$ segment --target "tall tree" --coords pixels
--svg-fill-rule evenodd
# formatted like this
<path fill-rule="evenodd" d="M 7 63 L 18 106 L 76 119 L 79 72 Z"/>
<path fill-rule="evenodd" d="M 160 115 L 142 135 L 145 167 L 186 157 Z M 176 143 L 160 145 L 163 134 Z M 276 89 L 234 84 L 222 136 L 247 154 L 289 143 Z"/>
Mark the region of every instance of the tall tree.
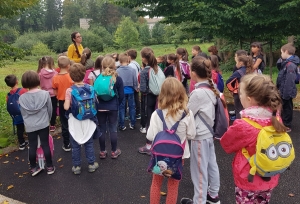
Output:
<path fill-rule="evenodd" d="M 152 38 L 154 43 L 160 44 L 164 43 L 164 33 L 165 33 L 164 29 L 164 25 L 158 22 L 156 23 L 155 24 L 152 29 Z"/>
<path fill-rule="evenodd" d="M 68 28 L 77 27 L 79 27 L 79 19 L 85 17 L 85 12 L 83 8 L 77 1 L 71 0 L 64 0 L 62 8 L 62 15 L 63 25 Z"/>
<path fill-rule="evenodd" d="M 139 38 L 142 44 L 145 45 L 149 45 L 150 43 L 151 38 L 151 34 L 149 28 L 149 26 L 145 23 L 141 23 L 143 24 L 140 24 L 138 28 L 139 34 Z"/>
<path fill-rule="evenodd" d="M 31 6 L 36 4 L 39 0 L 5 0 L 1 0 L 0 9 L 0 18 L 5 17 L 11 17 L 20 13 L 26 9 L 26 8 L 31 7 Z"/>
<path fill-rule="evenodd" d="M 46 4 L 45 6 L 46 10 L 45 19 L 45 26 L 47 30 L 56 30 L 62 26 L 61 16 L 62 14 L 62 5 L 60 0 L 46 0 Z"/>
<path fill-rule="evenodd" d="M 137 29 L 134 24 L 134 22 L 129 18 L 131 17 L 123 17 L 115 33 L 114 38 L 115 43 L 120 47 L 125 49 L 129 49 L 132 46 L 139 44 L 139 34 Z"/>

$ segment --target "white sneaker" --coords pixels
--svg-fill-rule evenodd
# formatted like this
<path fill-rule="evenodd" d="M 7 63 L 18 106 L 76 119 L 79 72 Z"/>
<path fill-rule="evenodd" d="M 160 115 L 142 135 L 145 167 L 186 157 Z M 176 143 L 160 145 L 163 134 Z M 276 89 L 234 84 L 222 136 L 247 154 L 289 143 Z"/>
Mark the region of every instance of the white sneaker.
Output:
<path fill-rule="evenodd" d="M 147 132 L 146 128 L 141 127 L 140 130 L 141 133 L 147 133 Z"/>

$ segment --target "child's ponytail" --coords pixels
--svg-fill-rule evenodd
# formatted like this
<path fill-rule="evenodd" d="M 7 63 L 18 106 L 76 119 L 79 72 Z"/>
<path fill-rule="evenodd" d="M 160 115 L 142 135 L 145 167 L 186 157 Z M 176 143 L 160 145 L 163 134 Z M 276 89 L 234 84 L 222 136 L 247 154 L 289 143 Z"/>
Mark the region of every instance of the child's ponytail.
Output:
<path fill-rule="evenodd" d="M 148 47 L 144 47 L 141 51 L 141 56 L 147 60 L 147 65 L 151 67 L 151 69 L 152 67 L 156 75 L 158 72 L 158 68 L 157 61 L 154 55 L 154 53 L 152 49 Z"/>

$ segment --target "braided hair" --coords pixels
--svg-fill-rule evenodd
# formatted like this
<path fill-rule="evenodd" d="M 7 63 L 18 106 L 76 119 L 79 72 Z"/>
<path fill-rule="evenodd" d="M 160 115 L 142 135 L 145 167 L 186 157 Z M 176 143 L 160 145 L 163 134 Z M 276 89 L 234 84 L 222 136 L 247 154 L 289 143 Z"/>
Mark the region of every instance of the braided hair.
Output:
<path fill-rule="evenodd" d="M 191 65 L 191 71 L 195 73 L 199 78 L 207 79 L 211 88 L 217 98 L 220 98 L 220 93 L 215 87 L 212 80 L 211 63 L 211 61 L 210 60 L 200 56 L 197 56 L 193 58 Z M 226 107 L 226 104 L 224 100 L 221 100 L 224 107 Z"/>
<path fill-rule="evenodd" d="M 77 55 L 78 55 L 78 58 L 81 58 L 81 53 L 80 55 L 79 50 L 75 41 L 74 42 L 74 38 L 76 38 L 76 34 L 80 32 L 75 31 L 75 33 L 74 31 L 71 35 L 71 39 L 75 47 Z"/>

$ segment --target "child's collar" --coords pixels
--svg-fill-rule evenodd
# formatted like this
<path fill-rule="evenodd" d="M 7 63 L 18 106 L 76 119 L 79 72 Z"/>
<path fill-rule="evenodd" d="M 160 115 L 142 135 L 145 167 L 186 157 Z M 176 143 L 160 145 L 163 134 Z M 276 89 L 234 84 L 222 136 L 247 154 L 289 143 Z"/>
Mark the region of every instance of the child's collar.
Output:
<path fill-rule="evenodd" d="M 240 112 L 241 118 L 248 118 L 254 121 L 262 123 L 270 123 L 271 121 L 272 115 L 272 111 L 270 108 L 258 106 L 253 106 L 245 109 Z"/>

